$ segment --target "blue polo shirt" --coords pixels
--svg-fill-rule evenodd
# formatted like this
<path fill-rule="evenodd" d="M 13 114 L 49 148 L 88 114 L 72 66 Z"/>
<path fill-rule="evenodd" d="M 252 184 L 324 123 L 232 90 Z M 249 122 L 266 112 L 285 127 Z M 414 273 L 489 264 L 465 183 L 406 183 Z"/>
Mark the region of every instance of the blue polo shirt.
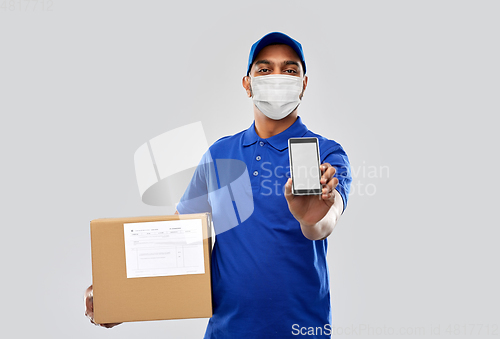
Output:
<path fill-rule="evenodd" d="M 331 313 L 329 275 L 327 261 L 327 239 L 312 241 L 304 237 L 299 224 L 290 212 L 284 194 L 284 186 L 289 176 L 288 139 L 294 137 L 318 137 L 321 163 L 328 162 L 337 169 L 336 176 L 339 180 L 337 188 L 346 206 L 352 179 L 348 158 L 340 144 L 309 131 L 299 118 L 285 131 L 264 140 L 255 133 L 255 123 L 246 130 L 234 135 L 221 138 L 210 147 L 197 169 L 177 208 L 179 213 L 211 212 L 216 235 L 211 264 L 214 313 L 208 324 L 204 338 L 296 338 L 298 334 L 308 334 L 307 338 L 329 338 L 331 329 Z"/>

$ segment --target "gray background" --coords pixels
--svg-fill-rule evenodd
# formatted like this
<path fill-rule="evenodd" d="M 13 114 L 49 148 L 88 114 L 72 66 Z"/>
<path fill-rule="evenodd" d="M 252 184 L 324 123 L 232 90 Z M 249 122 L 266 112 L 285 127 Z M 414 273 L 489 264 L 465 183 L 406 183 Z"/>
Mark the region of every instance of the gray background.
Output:
<path fill-rule="evenodd" d="M 209 1 L 187 2 L 117 1 L 46 1 L 45 10 L 33 2 L 8 2 L 0 11 L 0 92 L 2 163 L 2 330 L 11 337 L 96 338 L 201 338 L 208 319 L 129 323 L 110 330 L 92 326 L 84 316 L 82 293 L 91 282 L 90 220 L 101 217 L 172 214 L 173 208 L 147 206 L 140 201 L 133 164 L 133 154 L 142 143 L 168 130 L 202 120 L 209 143 L 247 128 L 253 120 L 251 103 L 241 85 L 251 44 L 269 31 L 283 31 L 303 43 L 310 81 L 299 112 L 309 129 L 340 142 L 348 153 L 355 174 L 348 208 L 329 240 L 333 322 L 342 332 L 364 327 L 366 331 L 337 337 L 376 338 L 376 331 L 426 331 L 410 337 L 430 337 L 431 327 L 443 337 L 491 337 L 494 329 L 500 334 L 497 207 L 498 127 L 500 76 L 499 18 L 500 1 Z"/>

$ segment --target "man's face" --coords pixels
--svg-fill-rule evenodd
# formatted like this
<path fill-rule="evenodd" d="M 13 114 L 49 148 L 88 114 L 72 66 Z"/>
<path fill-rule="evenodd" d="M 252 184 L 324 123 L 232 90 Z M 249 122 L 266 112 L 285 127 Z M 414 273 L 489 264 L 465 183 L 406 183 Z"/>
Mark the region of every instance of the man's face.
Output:
<path fill-rule="evenodd" d="M 249 73 L 251 77 L 265 76 L 272 74 L 278 74 L 302 77 L 303 79 L 303 89 L 300 97 L 301 99 L 307 84 L 307 76 L 304 76 L 302 64 L 296 52 L 289 46 L 285 44 L 279 44 L 277 45 L 270 45 L 263 48 L 257 55 Z M 251 86 L 251 82 L 248 76 L 243 78 L 243 85 L 246 90 L 249 97 L 252 97 Z"/>

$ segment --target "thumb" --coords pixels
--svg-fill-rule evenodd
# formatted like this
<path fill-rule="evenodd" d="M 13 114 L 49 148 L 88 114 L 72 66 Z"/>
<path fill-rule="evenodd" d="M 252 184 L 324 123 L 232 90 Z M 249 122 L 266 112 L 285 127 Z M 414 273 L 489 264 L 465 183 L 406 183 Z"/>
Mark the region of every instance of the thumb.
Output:
<path fill-rule="evenodd" d="M 289 178 L 286 183 L 285 186 L 285 191 L 284 193 L 287 200 L 289 203 L 292 199 L 293 201 L 294 196 L 292 193 L 292 180 L 293 179 Z"/>

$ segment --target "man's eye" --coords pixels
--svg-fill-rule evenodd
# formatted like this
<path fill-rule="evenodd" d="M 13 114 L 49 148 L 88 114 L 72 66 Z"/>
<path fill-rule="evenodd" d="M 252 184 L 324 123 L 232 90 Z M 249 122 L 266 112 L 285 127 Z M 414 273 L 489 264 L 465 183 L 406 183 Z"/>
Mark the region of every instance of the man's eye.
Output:
<path fill-rule="evenodd" d="M 288 69 L 290 70 L 285 70 L 286 73 L 293 73 L 294 74 L 298 72 L 292 69 Z"/>
<path fill-rule="evenodd" d="M 259 72 L 263 73 L 269 71 L 269 69 L 260 69 Z"/>

